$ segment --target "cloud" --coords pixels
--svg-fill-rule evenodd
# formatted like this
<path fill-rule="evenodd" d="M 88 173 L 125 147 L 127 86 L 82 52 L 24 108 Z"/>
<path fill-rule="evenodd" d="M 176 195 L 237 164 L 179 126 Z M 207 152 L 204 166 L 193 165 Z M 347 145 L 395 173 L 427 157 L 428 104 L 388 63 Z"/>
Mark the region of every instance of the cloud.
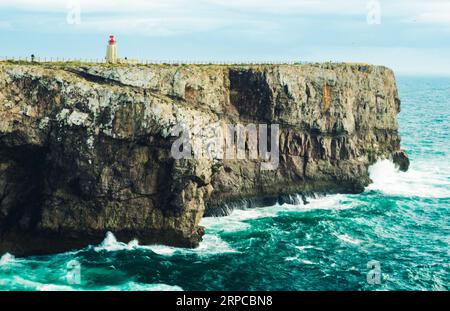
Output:
<path fill-rule="evenodd" d="M 177 18 L 188 20 L 199 19 L 204 20 L 203 24 L 207 27 L 211 23 L 211 19 L 217 19 L 219 23 L 224 23 L 223 20 L 235 20 L 240 18 L 244 15 L 261 20 L 268 16 L 293 15 L 300 17 L 315 15 L 346 16 L 359 16 L 364 17 L 368 12 L 367 4 L 371 1 L 380 1 L 382 12 L 382 17 L 392 17 L 407 22 L 418 22 L 432 24 L 450 24 L 450 0 L 398 0 L 394 1 L 388 0 L 94 0 L 42 0 L 38 1 L 32 0 L 0 0 L 0 8 L 19 12 L 56 13 L 67 13 L 71 9 L 79 7 L 82 15 L 99 16 L 99 22 L 90 24 L 95 28 L 102 21 L 106 22 L 105 17 L 112 19 L 116 17 L 128 17 L 131 13 L 137 18 L 164 19 L 166 18 L 172 20 Z"/>
<path fill-rule="evenodd" d="M 335 13 L 352 14 L 364 12 L 365 5 L 365 1 L 357 0 L 251 0 L 98 0 L 94 1 L 90 0 L 17 0 L 13 1 L 7 0 L 0 0 L 0 7 L 15 9 L 26 11 L 39 11 L 56 12 L 67 11 L 68 8 L 77 5 L 84 11 L 90 13 L 94 12 L 99 13 L 119 13 L 136 12 L 149 13 L 157 11 L 190 11 L 194 14 L 196 10 L 219 8 L 217 9 L 249 10 L 254 12 L 263 11 L 275 13 L 298 13 L 303 12 L 308 13 Z"/>
<path fill-rule="evenodd" d="M 210 32 L 220 29 L 237 29 L 241 33 L 260 33 L 273 30 L 278 28 L 277 22 L 268 20 L 255 14 L 245 15 L 233 14 L 229 12 L 224 12 L 220 4 L 215 3 L 211 0 L 194 1 L 190 0 L 153 0 L 149 1 L 139 0 L 100 0 L 96 1 L 86 0 L 43 0 L 38 2 L 29 0 L 16 0 L 15 2 L 0 0 L 0 8 L 8 8 L 12 13 L 7 17 L 16 29 L 32 29 L 39 32 L 59 32 L 67 31 L 69 26 L 72 31 L 105 33 L 106 32 L 123 33 L 151 36 L 167 36 L 206 31 Z M 66 18 L 79 9 L 80 15 L 80 23 L 68 25 Z"/>
<path fill-rule="evenodd" d="M 365 1 L 355 0 L 348 0 L 344 1 L 338 0 L 265 0 L 261 1 L 255 0 L 208 0 L 207 3 L 214 5 L 219 5 L 224 8 L 239 10 L 262 12 L 261 11 L 279 14 L 287 13 L 290 14 L 330 14 L 330 13 L 342 15 L 364 14 L 365 10 Z"/>
<path fill-rule="evenodd" d="M 397 70 L 448 71 L 450 67 L 445 55 L 438 51 L 450 49 L 450 0 L 378 0 L 381 6 L 381 24 L 374 27 L 367 25 L 368 3 L 375 0 L 39 0 L 0 0 L 0 33 L 10 40 L 3 46 L 4 52 L 12 54 L 27 50 L 27 46 L 18 39 L 19 34 L 35 38 L 37 34 L 43 40 L 38 46 L 44 52 L 48 43 L 52 44 L 61 38 L 72 41 L 57 47 L 59 52 L 69 54 L 75 49 L 69 45 L 73 42 L 86 46 L 78 52 L 84 55 L 98 55 L 89 48 L 93 39 L 90 35 L 98 37 L 112 33 L 137 44 L 128 44 L 126 54 L 140 54 L 144 57 L 166 55 L 173 57 L 189 57 L 251 59 L 295 59 L 299 57 L 311 60 L 359 60 L 390 65 Z M 68 12 L 79 7 L 81 14 L 81 24 L 69 24 L 66 19 Z M 53 46 L 46 54 L 54 56 L 55 50 Z"/>
<path fill-rule="evenodd" d="M 418 23 L 442 25 L 450 26 L 450 1 L 446 0 L 402 0 L 398 1 L 391 1 L 386 4 L 383 9 L 383 14 L 390 16 L 401 18 L 401 22 L 412 23 Z"/>
<path fill-rule="evenodd" d="M 124 33 L 130 33 L 149 36 L 166 36 L 191 32 L 201 31 L 205 29 L 212 30 L 226 26 L 223 21 L 212 18 L 207 18 L 199 19 L 186 17 L 168 18 L 137 18 L 133 16 L 122 16 L 124 17 L 102 18 L 90 18 L 77 25 L 78 30 L 87 31 L 94 29 L 99 32 Z"/>
<path fill-rule="evenodd" d="M 0 0 L 0 17 L 3 21 L 0 25 L 1 29 L 27 29 L 37 32 L 53 32 L 74 31 L 100 33 L 109 32 L 150 36 L 168 36 L 204 32 L 213 32 L 221 30 L 235 31 L 236 35 L 263 34 L 264 32 L 275 37 L 291 32 L 290 26 L 323 28 L 332 33 L 334 29 L 326 29 L 326 25 L 336 25 L 350 29 L 358 28 L 366 19 L 369 2 L 377 0 L 95 0 L 14 0 Z M 388 21 L 397 24 L 434 25 L 450 29 L 450 0 L 378 0 L 381 4 L 381 23 Z M 81 23 L 77 25 L 68 25 L 66 18 L 71 11 L 80 8 Z"/>
<path fill-rule="evenodd" d="M 52 12 L 64 12 L 75 6 L 79 6 L 83 11 L 88 12 L 106 13 L 111 12 L 121 13 L 133 11 L 149 11 L 166 7 L 172 7 L 178 3 L 184 1 L 180 0 L 169 0 L 165 1 L 159 0 L 152 0 L 148 1 L 140 0 L 98 0 L 94 1 L 88 0 L 41 0 L 37 1 L 33 0 L 17 0 L 13 1 L 7 0 L 0 0 L 0 7 L 25 11 Z"/>
<path fill-rule="evenodd" d="M 450 8 L 448 12 L 428 12 L 422 13 L 417 16 L 417 21 L 422 23 L 431 24 L 439 24 L 450 25 Z"/>

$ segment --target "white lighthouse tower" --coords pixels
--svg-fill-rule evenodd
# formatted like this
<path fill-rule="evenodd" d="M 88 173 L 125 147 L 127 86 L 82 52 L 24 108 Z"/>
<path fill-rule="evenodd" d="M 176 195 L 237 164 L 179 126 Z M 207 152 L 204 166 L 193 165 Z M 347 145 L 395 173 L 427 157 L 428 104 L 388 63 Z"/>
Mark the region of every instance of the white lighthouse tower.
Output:
<path fill-rule="evenodd" d="M 110 39 L 108 43 L 106 55 L 106 62 L 109 63 L 115 63 L 118 61 L 118 57 L 116 43 L 115 39 L 113 35 L 110 35 Z"/>

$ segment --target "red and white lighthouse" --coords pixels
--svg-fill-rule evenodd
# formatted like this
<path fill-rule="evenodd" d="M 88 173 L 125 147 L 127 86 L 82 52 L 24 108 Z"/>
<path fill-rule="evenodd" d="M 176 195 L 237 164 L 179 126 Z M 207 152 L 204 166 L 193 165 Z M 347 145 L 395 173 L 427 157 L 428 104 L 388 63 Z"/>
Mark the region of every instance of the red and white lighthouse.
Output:
<path fill-rule="evenodd" d="M 113 35 L 110 35 L 109 38 L 106 55 L 106 62 L 109 63 L 116 63 L 118 59 L 117 48 L 115 39 Z"/>

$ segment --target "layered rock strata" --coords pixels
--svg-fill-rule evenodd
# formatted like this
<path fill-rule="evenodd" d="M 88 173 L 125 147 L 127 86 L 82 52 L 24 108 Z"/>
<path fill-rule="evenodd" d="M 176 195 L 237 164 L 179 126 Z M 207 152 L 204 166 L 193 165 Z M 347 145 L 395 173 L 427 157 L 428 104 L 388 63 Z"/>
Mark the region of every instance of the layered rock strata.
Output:
<path fill-rule="evenodd" d="M 142 244 L 158 243 L 187 247 L 197 246 L 204 232 L 199 223 L 204 214 L 211 215 L 223 214 L 224 207 L 240 201 L 267 204 L 290 201 L 290 194 L 329 193 L 358 193 L 369 183 L 368 167 L 380 158 L 392 159 L 405 171 L 408 167 L 407 155 L 400 149 L 397 116 L 401 108 L 393 72 L 386 67 L 355 64 L 265 65 L 240 66 L 196 65 L 145 65 L 14 64 L 0 62 L 0 253 L 10 252 L 16 255 L 40 254 L 64 251 L 100 242 L 109 230 L 120 240 L 126 242 L 135 238 Z M 269 135 L 268 151 L 279 155 L 272 168 L 263 167 L 273 159 L 264 158 L 252 142 L 249 135 L 244 137 L 245 158 L 230 158 L 213 152 L 204 156 L 204 146 L 219 136 L 210 128 L 221 129 L 238 124 L 265 130 Z M 174 145 L 182 134 L 176 127 L 183 129 L 190 147 L 178 149 L 192 155 L 179 158 L 173 156 Z M 275 137 L 269 137 L 276 125 L 279 129 Z"/>

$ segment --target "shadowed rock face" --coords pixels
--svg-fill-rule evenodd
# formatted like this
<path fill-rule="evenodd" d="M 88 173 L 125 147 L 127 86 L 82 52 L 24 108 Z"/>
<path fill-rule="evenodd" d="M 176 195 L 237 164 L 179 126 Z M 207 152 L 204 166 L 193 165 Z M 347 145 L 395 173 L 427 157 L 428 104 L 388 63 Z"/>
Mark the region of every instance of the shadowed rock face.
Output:
<path fill-rule="evenodd" d="M 209 215 L 218 215 L 235 202 L 266 204 L 289 201 L 288 194 L 309 193 L 360 192 L 369 183 L 368 166 L 380 158 L 391 158 L 405 171 L 409 164 L 406 154 L 401 150 L 396 117 L 401 107 L 392 71 L 384 67 L 350 64 L 231 66 L 105 66 L 19 65 L 0 63 L 0 254 L 8 251 L 16 255 L 40 254 L 63 251 L 101 242 L 107 231 L 112 231 L 119 240 L 126 242 L 136 237 L 142 244 L 158 243 L 195 248 L 203 234 L 203 228 L 198 225 L 205 212 Z M 218 157 L 198 157 L 176 160 L 170 155 L 172 144 L 177 138 L 170 135 L 171 129 L 180 124 L 193 133 L 214 124 L 238 124 L 279 124 L 279 164 L 276 170 L 262 170 L 259 159 L 224 160 Z M 198 142 L 192 140 L 192 152 L 196 156 Z"/>

